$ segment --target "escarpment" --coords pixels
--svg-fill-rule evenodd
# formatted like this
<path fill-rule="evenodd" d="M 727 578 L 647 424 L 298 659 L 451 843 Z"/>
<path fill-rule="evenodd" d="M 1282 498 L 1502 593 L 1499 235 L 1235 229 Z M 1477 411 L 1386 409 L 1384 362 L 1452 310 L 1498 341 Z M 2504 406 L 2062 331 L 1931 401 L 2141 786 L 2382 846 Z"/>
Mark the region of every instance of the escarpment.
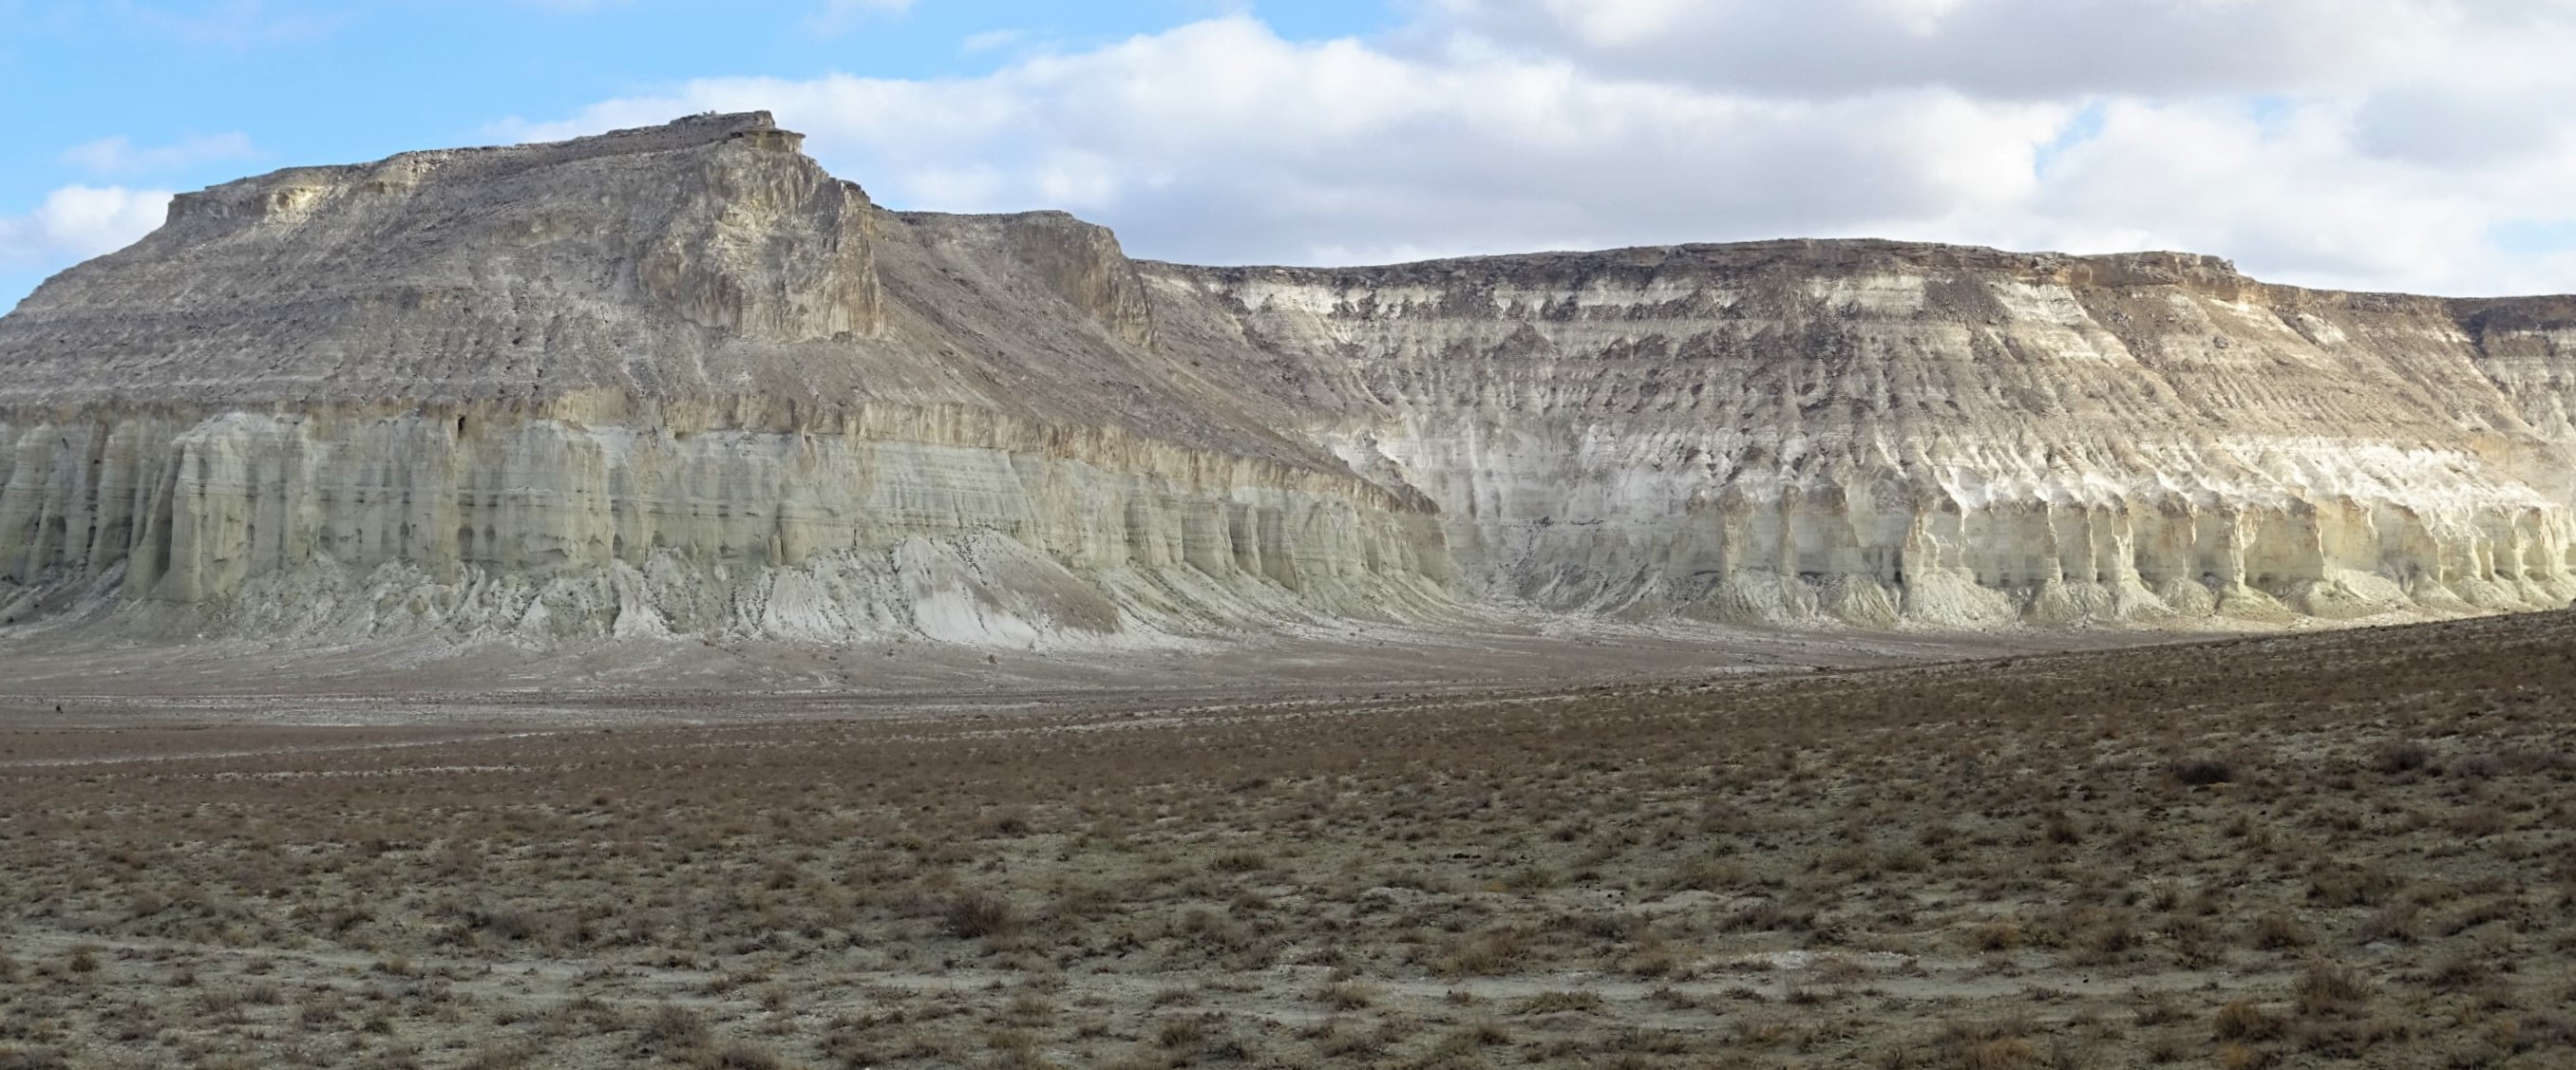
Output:
<path fill-rule="evenodd" d="M 2169 253 L 2079 257 L 1867 241 L 1782 242 L 1485 258 L 1359 269 L 1203 268 L 1129 260 L 1109 232 L 1056 212 L 984 217 L 889 212 L 801 155 L 800 138 L 757 114 L 708 116 L 555 144 L 407 154 L 369 165 L 288 170 L 180 197 L 161 231 L 53 279 L 0 322 L 0 629 L 98 627 L 148 636 L 733 635 L 834 642 L 913 637 L 988 645 L 1114 644 L 1345 621 L 1463 622 L 1487 612 L 1615 613 L 1793 625 L 1974 628 L 2124 623 L 2185 628 L 2558 607 L 2576 595 L 2575 298 L 2464 300 L 2309 291 L 2251 281 L 2220 260 Z"/>
<path fill-rule="evenodd" d="M 2213 258 L 2167 254 L 2073 257 L 1866 241 L 1758 243 L 1496 258 L 1352 270 L 1152 268 L 1166 336 L 1206 351 L 1256 353 L 1264 374 L 1355 469 L 1405 481 L 1436 501 L 1462 574 L 1485 591 L 1563 608 L 1667 610 L 1729 619 L 1969 626 L 2111 620 L 2355 618 L 2395 612 L 2559 608 L 2574 594 L 2566 385 L 2576 314 L 2565 299 L 2471 301 L 2310 291 L 2255 283 Z"/>
<path fill-rule="evenodd" d="M 839 642 L 910 637 L 1015 645 L 1131 641 L 1310 620 L 1438 618 L 1457 609 L 1442 537 L 1423 502 L 1356 477 L 1333 456 L 1221 403 L 1154 349 L 1141 280 L 1107 232 L 1063 217 L 907 218 L 884 211 L 795 151 L 797 139 L 759 115 L 705 117 L 553 145 L 411 154 L 367 166 L 295 169 L 179 198 L 165 227 L 134 247 L 65 272 L 0 323 L 0 616 L 11 624 L 100 616 L 146 631 L 288 636 L 733 634 Z"/>

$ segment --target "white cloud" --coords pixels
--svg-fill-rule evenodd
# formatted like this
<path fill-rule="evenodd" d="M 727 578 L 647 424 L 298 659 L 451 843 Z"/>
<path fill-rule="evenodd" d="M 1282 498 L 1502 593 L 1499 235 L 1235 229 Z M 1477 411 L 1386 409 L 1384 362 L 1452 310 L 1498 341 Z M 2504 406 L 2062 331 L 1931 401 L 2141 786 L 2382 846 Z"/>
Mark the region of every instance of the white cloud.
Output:
<path fill-rule="evenodd" d="M 1029 38 L 1028 31 L 1020 29 L 1002 29 L 971 34 L 961 42 L 960 49 L 961 53 L 972 55 L 999 50 L 1021 44 Z"/>
<path fill-rule="evenodd" d="M 1140 250 L 1205 259 L 1309 259 L 1333 249 L 1475 251 L 1545 244 L 1672 240 L 1725 228 L 1725 220 L 1800 211 L 1851 226 L 1896 206 L 1924 212 L 2028 183 L 2031 143 L 2055 128 L 2065 109 L 2022 105 L 1982 108 L 1948 93 L 1821 103 L 1736 99 L 1654 84 L 1593 80 L 1562 64 L 1499 56 L 1428 66 L 1349 41 L 1295 45 L 1244 18 L 1207 22 L 1081 54 L 1033 58 L 986 78 L 952 81 L 718 79 L 699 82 L 668 98 L 609 102 L 568 123 L 519 130 L 530 137 L 652 122 L 703 109 L 767 107 L 812 136 L 819 155 L 891 203 L 976 211 L 1058 206 L 1116 221 Z"/>
<path fill-rule="evenodd" d="M 831 35 L 845 32 L 867 16 L 898 15 L 909 12 L 915 0 L 824 0 L 821 11 L 808 22 L 809 28 L 820 34 Z"/>
<path fill-rule="evenodd" d="M 1593 69 L 1735 89 L 1815 95 L 1937 84 L 1982 96 L 2033 97 L 2136 92 L 2192 95 L 2377 84 L 2445 70 L 2463 59 L 2457 46 L 2501 46 L 2536 32 L 2559 48 L 2571 43 L 2567 0 L 1798 0 L 1427 0 L 1441 33 L 1576 59 Z"/>
<path fill-rule="evenodd" d="M 165 191 L 74 185 L 53 190 L 36 209 L 24 215 L 0 216 L 0 267 L 50 269 L 122 248 L 155 229 L 163 222 L 171 194 Z"/>
<path fill-rule="evenodd" d="M 97 174 L 114 175 L 161 171 L 207 162 L 248 158 L 257 155 L 247 135 L 240 132 L 189 137 L 168 145 L 138 148 L 125 136 L 115 136 L 76 146 L 63 152 L 63 159 Z"/>
<path fill-rule="evenodd" d="M 772 108 L 832 167 L 895 206 L 969 211 L 1062 207 L 1116 226 L 1133 252 L 1188 260 L 1345 262 L 1438 254 L 1797 236 L 1876 236 L 2090 252 L 2153 246 L 2220 254 L 2279 281 L 2442 292 L 2576 290 L 2576 251 L 2548 245 L 2576 208 L 2576 66 L 2576 2 L 2477 0 L 1741 0 L 1428 0 L 1417 23 L 1379 39 L 1290 43 L 1247 16 L 1212 20 L 1089 50 L 1028 55 L 987 76 L 943 80 L 719 78 L 690 82 L 663 96 L 605 101 L 564 122 L 510 126 L 519 136 L 552 136 L 649 123 L 708 108 Z"/>

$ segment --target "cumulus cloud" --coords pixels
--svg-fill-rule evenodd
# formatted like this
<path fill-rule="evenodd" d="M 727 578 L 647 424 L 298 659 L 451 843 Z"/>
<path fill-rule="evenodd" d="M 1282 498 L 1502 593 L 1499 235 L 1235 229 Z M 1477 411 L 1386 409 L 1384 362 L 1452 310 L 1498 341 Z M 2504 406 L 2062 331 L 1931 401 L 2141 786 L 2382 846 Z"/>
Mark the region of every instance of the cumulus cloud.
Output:
<path fill-rule="evenodd" d="M 1746 91 L 1822 95 L 1936 84 L 1983 96 L 2046 98 L 2092 93 L 2214 93 L 2342 84 L 2384 77 L 2411 66 L 2411 39 L 2453 31 L 2462 11 L 2507 10 L 2501 3 L 2428 3 L 2421 0 L 1799 0 L 1430 0 L 1446 31 L 1530 50 L 1570 56 L 1593 68 Z"/>
<path fill-rule="evenodd" d="M 1038 57 L 984 78 L 924 83 L 859 78 L 702 80 L 669 97 L 607 102 L 570 121 L 518 130 L 530 138 L 653 122 L 694 110 L 768 107 L 813 137 L 818 153 L 892 203 L 974 211 L 1054 206 L 1111 218 L 1140 249 L 1202 259 L 1297 259 L 1417 251 L 1462 252 L 1552 244 L 1673 240 L 1676 230 L 1798 213 L 1834 229 L 2010 194 L 2032 181 L 2031 148 L 2065 117 L 2061 106 L 1980 106 L 1951 93 L 1824 101 L 1738 99 L 1660 84 L 1591 79 L 1562 63 L 1497 55 L 1430 65 L 1352 42 L 1288 43 L 1248 18 L 1208 21 L 1086 53 Z"/>
<path fill-rule="evenodd" d="M 2576 289 L 2576 249 L 2554 243 L 2576 211 L 2576 115 L 2557 105 L 2576 94 L 2576 2 L 2483 0 L 1426 0 L 1415 23 L 1378 38 L 1294 43 L 1247 16 L 1211 20 L 1084 51 L 1028 55 L 987 76 L 942 80 L 709 78 L 654 96 L 606 101 L 564 121 L 510 127 L 528 138 L 648 123 L 703 109 L 772 108 L 831 166 L 896 206 L 972 211 L 1061 206 L 1110 224 L 1141 254 L 1193 260 L 1343 262 L 1438 254 L 1791 236 L 1874 236 L 2083 251 L 2173 247 L 2230 256 L 2266 278 L 2350 287 L 2465 292 Z"/>
<path fill-rule="evenodd" d="M 164 191 L 75 185 L 56 189 L 30 214 L 0 217 L 0 268 L 16 269 L 41 268 L 92 257 L 124 247 L 158 227 L 164 220 L 171 193 Z"/>

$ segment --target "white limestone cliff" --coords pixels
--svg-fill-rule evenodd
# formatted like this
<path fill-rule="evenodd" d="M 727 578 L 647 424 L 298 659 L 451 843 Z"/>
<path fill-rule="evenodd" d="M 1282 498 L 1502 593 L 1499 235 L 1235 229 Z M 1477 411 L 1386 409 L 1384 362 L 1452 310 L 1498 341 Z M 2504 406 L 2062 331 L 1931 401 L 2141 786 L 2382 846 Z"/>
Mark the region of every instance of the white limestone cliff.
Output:
<path fill-rule="evenodd" d="M 2125 620 L 2184 624 L 2218 615 L 2254 622 L 2563 607 L 2576 592 L 2570 430 L 2564 402 L 2575 316 L 2548 302 L 2464 302 L 2267 287 L 2210 258 L 2160 254 L 2083 258 L 1877 242 L 1784 242 L 1479 259 L 1366 270 L 1151 268 L 1165 337 L 1210 353 L 1256 352 L 1306 429 L 1360 470 L 1419 489 L 1437 503 L 1462 573 L 1484 591 L 1562 609 L 1671 611 L 1736 621 L 1973 627 Z"/>
<path fill-rule="evenodd" d="M 0 328 L 0 626 L 102 616 L 145 632 L 337 638 L 428 633 L 546 638 L 630 634 L 725 634 L 841 642 L 912 637 L 1015 646 L 1153 641 L 1162 636 L 1343 619 L 1435 619 L 1458 608 L 1440 534 L 1421 503 L 1355 477 L 1329 454 L 1199 398 L 1154 352 L 1141 282 L 1106 232 L 1063 216 L 898 217 L 823 172 L 763 115 L 713 116 L 556 145 L 413 154 L 362 167 L 296 169 L 179 198 L 161 232 L 47 283 Z"/>
<path fill-rule="evenodd" d="M 2269 287 L 2211 259 L 2171 254 L 2075 257 L 1879 242 L 1784 242 L 1487 258 L 1366 269 L 1202 268 L 1128 261 L 1107 231 L 1056 213 L 977 217 L 887 212 L 798 153 L 797 138 L 756 115 L 712 116 L 552 145 L 407 154 L 366 166 L 292 169 L 179 198 L 161 232 L 52 280 L 0 323 L 0 629 L 89 627 L 139 635 L 284 637 L 729 635 L 840 643 L 905 638 L 1026 647 L 1114 644 L 1355 620 L 1456 623 L 1492 606 L 1800 625 L 1991 628 L 2117 623 L 2190 628 L 2557 607 L 2576 595 L 2574 300 L 2461 301 Z"/>

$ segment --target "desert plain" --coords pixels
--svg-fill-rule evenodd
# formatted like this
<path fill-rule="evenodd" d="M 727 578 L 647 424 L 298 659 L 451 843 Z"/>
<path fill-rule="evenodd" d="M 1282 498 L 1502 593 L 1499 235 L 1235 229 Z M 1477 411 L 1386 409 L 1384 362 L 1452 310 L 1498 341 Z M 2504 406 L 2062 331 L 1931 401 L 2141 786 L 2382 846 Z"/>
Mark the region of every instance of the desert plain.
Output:
<path fill-rule="evenodd" d="M 293 695 L 125 679 L 122 695 L 18 693 L 0 711 L 0 1066 L 725 1067 L 1685 1067 L 2576 1066 L 2576 616 L 2535 615 L 2102 649 L 1849 650 L 1843 666 L 1616 666 L 1612 682 L 1497 647 L 1492 682 L 1407 680 L 1372 653 L 1379 683 L 1333 688 L 1253 658 L 1153 691 L 1015 675 L 972 698 L 814 689 L 497 690 L 365 699 L 306 680 Z"/>

